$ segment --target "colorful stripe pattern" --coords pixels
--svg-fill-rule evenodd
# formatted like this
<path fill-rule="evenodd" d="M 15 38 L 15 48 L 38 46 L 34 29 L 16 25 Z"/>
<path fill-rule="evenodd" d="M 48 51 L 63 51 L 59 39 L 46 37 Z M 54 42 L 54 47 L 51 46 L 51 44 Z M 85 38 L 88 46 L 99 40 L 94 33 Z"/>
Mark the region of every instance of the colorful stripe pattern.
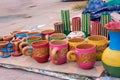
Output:
<path fill-rule="evenodd" d="M 64 33 L 64 26 L 62 22 L 57 22 L 55 23 L 54 24 L 54 29 L 56 33 Z"/>
<path fill-rule="evenodd" d="M 81 31 L 81 18 L 79 17 L 76 17 L 72 18 L 72 31 Z"/>
<path fill-rule="evenodd" d="M 92 24 L 90 32 L 92 36 L 93 35 L 101 35 L 101 26 L 100 22 L 91 21 L 91 26 Z"/>
<path fill-rule="evenodd" d="M 61 10 L 61 13 L 62 21 L 64 25 L 65 29 L 64 28 L 64 32 L 67 36 L 69 34 L 71 30 L 70 25 L 70 15 L 69 10 Z"/>
<path fill-rule="evenodd" d="M 102 14 L 101 17 L 101 35 L 103 35 L 107 37 L 108 37 L 108 30 L 104 28 L 104 25 L 111 21 L 111 18 L 109 14 Z"/>
<path fill-rule="evenodd" d="M 88 37 L 90 33 L 90 14 L 82 14 L 82 30 L 85 34 L 87 38 Z"/>

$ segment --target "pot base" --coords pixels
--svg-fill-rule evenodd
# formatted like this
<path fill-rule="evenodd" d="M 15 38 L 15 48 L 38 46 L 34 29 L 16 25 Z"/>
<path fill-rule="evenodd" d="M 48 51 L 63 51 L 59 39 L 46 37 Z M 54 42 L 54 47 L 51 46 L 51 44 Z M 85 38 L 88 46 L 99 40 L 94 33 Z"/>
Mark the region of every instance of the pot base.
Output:
<path fill-rule="evenodd" d="M 0 58 L 7 58 L 11 56 L 11 52 L 10 54 L 7 54 L 3 56 L 0 56 Z"/>
<path fill-rule="evenodd" d="M 34 59 L 39 63 L 43 63 L 48 61 L 49 55 L 45 55 L 47 56 L 38 57 L 40 56 L 34 56 L 33 59 Z"/>
<path fill-rule="evenodd" d="M 118 67 L 110 66 L 106 64 L 103 62 L 102 62 L 105 69 L 106 69 L 107 73 L 114 77 L 120 77 L 120 67 Z"/>
<path fill-rule="evenodd" d="M 21 53 L 12 53 L 13 58 L 14 57 L 18 57 L 22 55 Z"/>

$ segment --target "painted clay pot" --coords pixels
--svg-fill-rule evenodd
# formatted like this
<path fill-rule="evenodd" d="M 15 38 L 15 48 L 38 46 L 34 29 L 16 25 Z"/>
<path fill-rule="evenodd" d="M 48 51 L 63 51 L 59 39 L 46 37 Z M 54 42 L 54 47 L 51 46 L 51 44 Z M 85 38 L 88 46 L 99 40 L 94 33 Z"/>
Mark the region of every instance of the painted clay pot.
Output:
<path fill-rule="evenodd" d="M 12 56 L 17 57 L 22 55 L 21 50 L 20 52 L 19 46 L 21 42 L 21 40 L 19 39 L 15 39 L 17 40 L 12 40 L 11 43 L 12 43 L 14 48 L 14 53 L 13 51 Z"/>
<path fill-rule="evenodd" d="M 54 33 L 50 35 L 50 40 L 62 40 L 66 38 L 66 35 L 63 33 Z"/>
<path fill-rule="evenodd" d="M 6 41 L 11 41 L 13 39 L 13 35 L 6 35 L 8 36 L 3 36 L 3 40 Z"/>
<path fill-rule="evenodd" d="M 32 36 L 28 38 L 27 37 L 26 41 L 22 41 L 19 46 L 21 53 L 22 51 L 22 49 L 27 46 L 31 46 L 31 43 L 37 41 L 41 40 L 41 36 Z"/>
<path fill-rule="evenodd" d="M 69 49 L 69 51 L 74 50 L 75 50 L 75 47 L 79 44 L 85 43 L 85 40 L 82 38 L 70 38 L 72 39 L 68 39 Z M 76 58 L 74 54 L 73 54 L 69 57 L 71 57 L 72 61 L 76 61 Z"/>
<path fill-rule="evenodd" d="M 1 35 L 0 37 L 0 41 L 3 41 L 3 37 Z"/>
<path fill-rule="evenodd" d="M 28 33 L 28 37 L 37 36 L 41 36 L 41 34 L 42 33 L 38 32 L 33 31 L 35 32 L 30 32 Z"/>
<path fill-rule="evenodd" d="M 62 40 L 54 40 L 52 41 L 51 41 L 49 45 L 50 47 L 50 58 L 51 62 L 58 65 L 63 64 L 67 61 L 66 54 L 67 56 L 68 48 L 68 43 L 66 41 Z"/>
<path fill-rule="evenodd" d="M 31 44 L 31 46 L 26 46 L 28 47 L 23 48 L 22 52 L 23 54 L 29 56 L 33 56 L 31 57 L 37 61 L 37 62 L 42 63 L 47 62 L 49 57 L 49 44 L 47 40 L 38 40 L 40 41 L 36 41 Z M 33 54 L 29 54 L 29 51 L 33 52 L 31 53 Z"/>
<path fill-rule="evenodd" d="M 17 32 L 14 34 L 16 39 L 17 38 L 19 37 L 21 39 L 25 37 L 27 37 L 28 31 L 19 31 L 21 32 Z"/>
<path fill-rule="evenodd" d="M 75 54 L 77 59 L 77 63 L 80 68 L 85 69 L 89 69 L 93 68 L 96 60 L 96 46 L 92 44 L 80 44 L 76 46 L 75 51 L 69 51 L 67 54 L 67 59 L 70 60 L 71 60 L 70 55 Z"/>
<path fill-rule="evenodd" d="M 89 36 L 87 40 L 88 43 L 93 44 L 97 46 L 96 56 L 96 60 L 101 60 L 101 56 L 102 56 L 104 50 L 106 49 L 109 42 L 108 43 L 107 37 L 100 35 L 91 35 L 93 36 Z"/>
<path fill-rule="evenodd" d="M 107 47 L 109 48 L 106 48 L 102 56 L 102 59 L 103 65 L 108 74 L 115 77 L 120 77 L 120 36 L 119 38 L 120 34 L 120 22 L 110 22 L 104 26 L 105 28 L 109 30 L 110 42 L 109 46 Z"/>
<path fill-rule="evenodd" d="M 85 40 L 82 38 L 72 38 L 68 40 L 69 46 L 69 50 L 75 50 L 75 47 L 79 44 L 85 43 Z"/>
<path fill-rule="evenodd" d="M 10 42 L 6 41 L 0 41 L 0 57 L 2 58 L 6 58 L 10 56 L 11 56 L 11 54 L 8 50 L 8 43 Z"/>
<path fill-rule="evenodd" d="M 49 36 L 54 33 L 55 33 L 55 31 L 51 29 L 47 30 L 45 30 L 41 32 L 42 36 L 42 39 L 45 40 L 49 40 Z"/>

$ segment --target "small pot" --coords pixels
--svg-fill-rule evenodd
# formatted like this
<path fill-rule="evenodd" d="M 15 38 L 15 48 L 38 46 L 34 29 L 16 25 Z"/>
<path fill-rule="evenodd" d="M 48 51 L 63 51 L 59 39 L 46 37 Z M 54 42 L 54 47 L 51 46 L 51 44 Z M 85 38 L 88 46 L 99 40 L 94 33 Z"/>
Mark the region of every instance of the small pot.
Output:
<path fill-rule="evenodd" d="M 62 33 L 55 33 L 50 35 L 50 40 L 62 40 L 66 38 L 66 35 Z"/>
<path fill-rule="evenodd" d="M 6 35 L 8 36 L 3 36 L 3 40 L 6 41 L 10 41 L 14 38 L 13 37 L 12 35 Z"/>
<path fill-rule="evenodd" d="M 54 33 L 55 33 L 55 31 L 51 29 L 47 30 L 45 30 L 41 32 L 43 40 L 44 39 L 45 40 L 49 40 L 49 36 Z"/>
<path fill-rule="evenodd" d="M 3 41 L 3 37 L 1 35 L 0 37 L 0 41 Z"/>

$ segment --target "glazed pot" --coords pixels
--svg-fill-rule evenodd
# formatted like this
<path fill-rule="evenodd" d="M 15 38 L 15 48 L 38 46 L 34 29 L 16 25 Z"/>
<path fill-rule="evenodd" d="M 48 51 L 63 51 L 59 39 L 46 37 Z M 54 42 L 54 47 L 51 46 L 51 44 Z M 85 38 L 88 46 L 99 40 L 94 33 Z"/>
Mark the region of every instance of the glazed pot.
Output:
<path fill-rule="evenodd" d="M 93 44 L 97 46 L 96 59 L 97 60 L 101 60 L 101 55 L 102 57 L 103 52 L 107 47 L 108 43 L 109 43 L 106 37 L 101 35 L 91 35 L 93 36 L 89 36 L 87 40 L 88 43 Z"/>
<path fill-rule="evenodd" d="M 75 54 L 76 56 L 78 66 L 83 69 L 89 69 L 93 68 L 96 60 L 96 46 L 92 44 L 80 44 L 76 46 L 75 51 L 73 50 L 74 51 L 69 51 L 67 54 L 67 58 L 70 62 L 71 58 L 70 55 Z"/>
<path fill-rule="evenodd" d="M 42 36 L 42 39 L 45 40 L 49 40 L 49 36 L 54 33 L 55 33 L 55 31 L 51 29 L 47 30 L 45 30 L 41 32 Z"/>
<path fill-rule="evenodd" d="M 66 54 L 67 56 L 68 48 L 68 43 L 66 41 L 62 40 L 53 40 L 55 41 L 51 41 L 49 45 L 50 47 L 50 58 L 51 62 L 58 65 L 63 64 L 67 61 Z"/>
<path fill-rule="evenodd" d="M 0 57 L 2 58 L 6 58 L 10 56 L 11 56 L 11 52 L 10 54 L 8 47 L 9 42 L 7 41 L 0 41 Z"/>
<path fill-rule="evenodd" d="M 37 62 L 42 63 L 47 62 L 49 57 L 49 44 L 47 40 L 38 40 L 40 41 L 36 41 L 31 44 L 31 46 L 26 46 L 28 47 L 23 48 L 22 52 L 23 54 L 29 56 L 33 56 L 31 57 L 37 61 Z M 29 54 L 29 51 L 33 52 L 31 53 L 33 54 Z"/>
<path fill-rule="evenodd" d="M 50 40 L 62 40 L 66 38 L 66 35 L 63 33 L 54 33 L 50 35 Z"/>

